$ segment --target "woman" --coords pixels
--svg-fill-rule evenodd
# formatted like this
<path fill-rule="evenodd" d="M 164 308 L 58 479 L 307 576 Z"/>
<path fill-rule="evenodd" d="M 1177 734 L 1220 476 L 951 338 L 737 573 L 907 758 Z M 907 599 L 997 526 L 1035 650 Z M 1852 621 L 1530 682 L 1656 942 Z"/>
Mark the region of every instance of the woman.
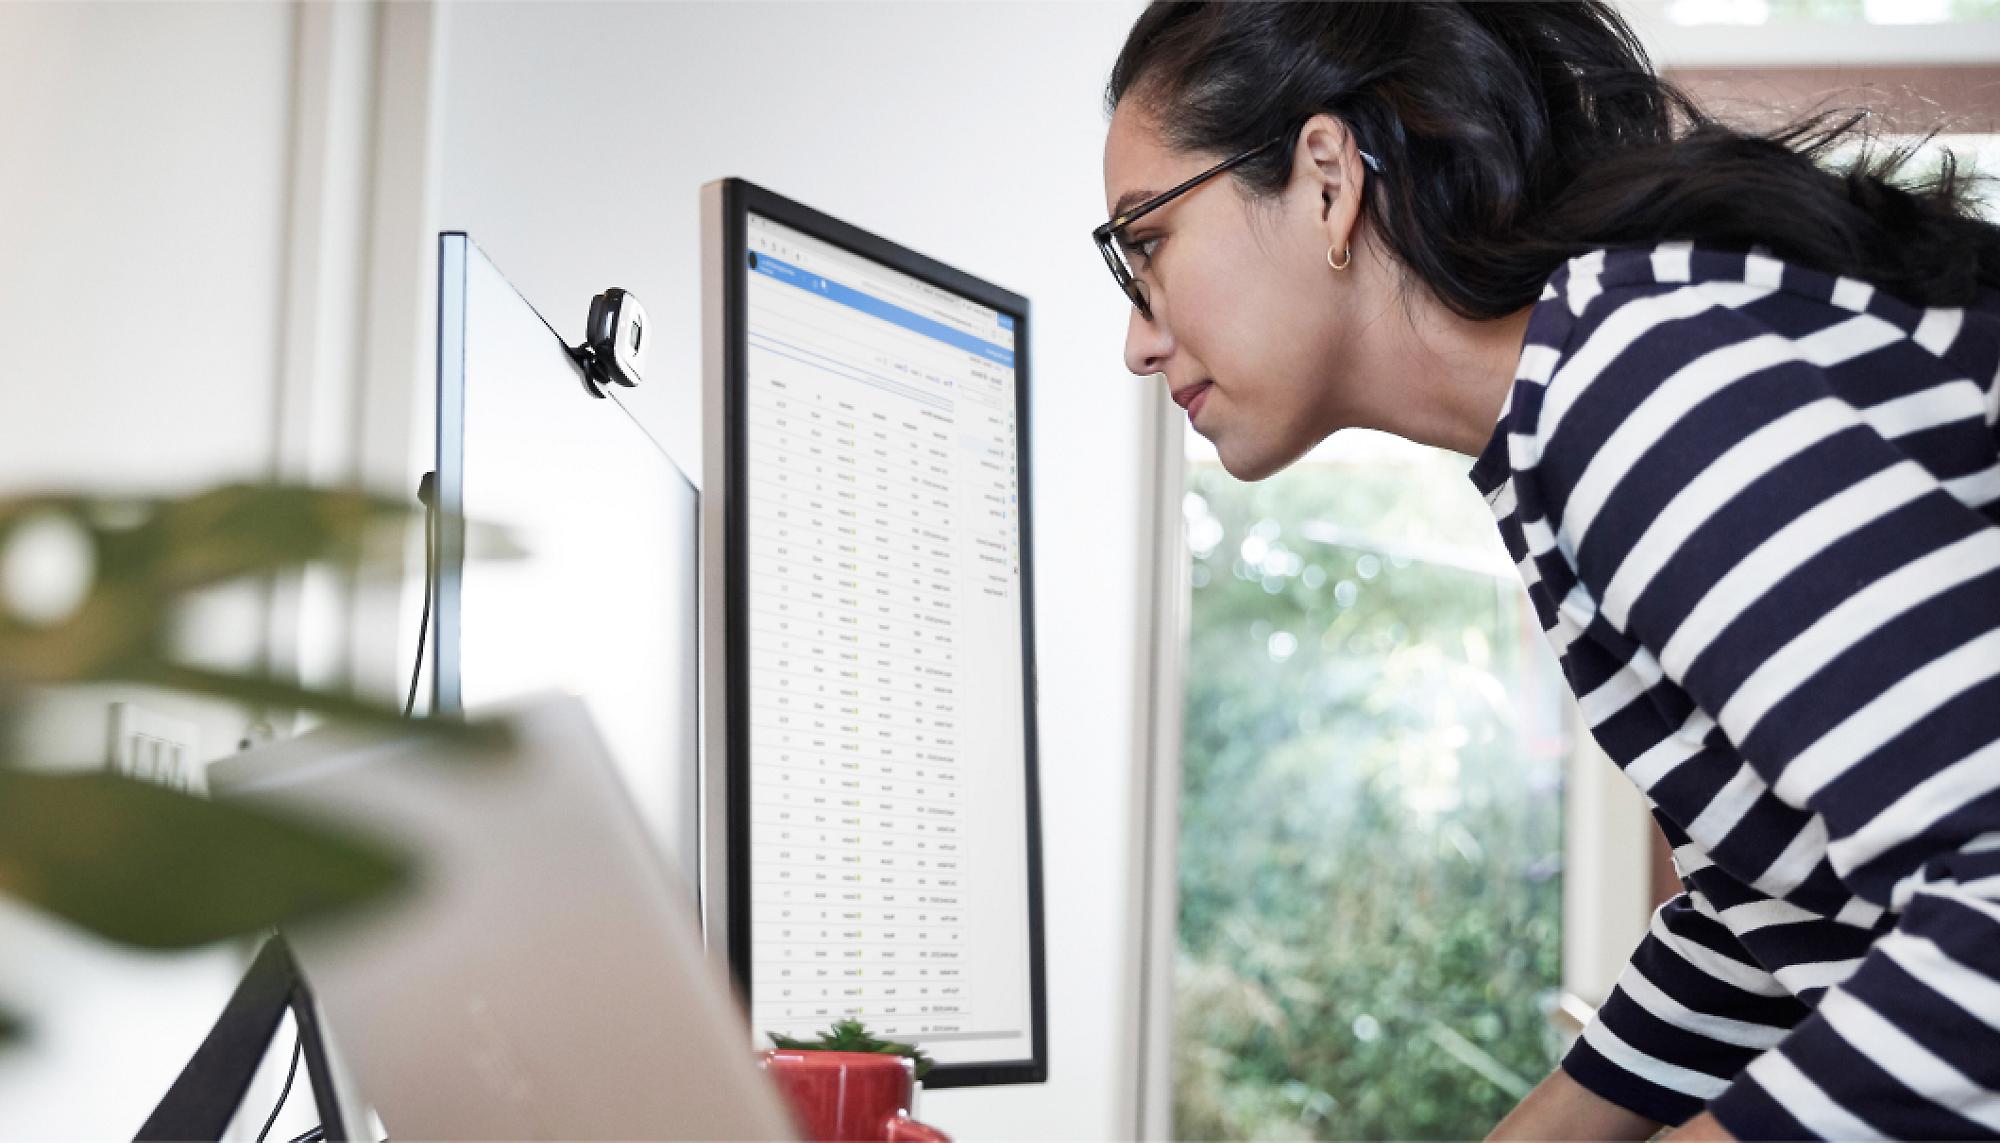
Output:
<path fill-rule="evenodd" d="M 1685 1138 L 2000 1135 L 2000 343 L 2000 230 L 1973 218 L 1951 166 L 1920 190 L 1891 184 L 1895 160 L 1835 173 L 1818 164 L 1854 124 L 1757 136 L 1714 124 L 1653 74 L 1633 35 L 1606 3 L 1378 4 L 1156 4 L 1132 29 L 1110 80 L 1103 252 L 1134 305 L 1125 353 L 1133 373 L 1162 375 L 1232 475 L 1261 480 L 1342 427 L 1366 426 L 1467 454 L 1595 737 L 1645 793 L 1672 845 L 1685 892 L 1660 909 L 1615 992 L 1557 1070 L 1496 1128 L 1499 1138 L 1643 1138 L 1670 1124 Z"/>

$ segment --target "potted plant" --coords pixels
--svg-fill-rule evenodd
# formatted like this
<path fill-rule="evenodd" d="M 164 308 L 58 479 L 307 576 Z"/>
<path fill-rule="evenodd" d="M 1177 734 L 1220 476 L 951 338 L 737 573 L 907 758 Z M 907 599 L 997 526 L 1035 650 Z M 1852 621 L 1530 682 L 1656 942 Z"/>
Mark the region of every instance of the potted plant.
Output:
<path fill-rule="evenodd" d="M 930 1070 L 932 1061 L 916 1046 L 875 1038 L 855 1019 L 840 1020 L 814 1041 L 767 1033 L 775 1047 L 760 1054 L 762 1063 L 791 1107 L 803 1135 L 820 1142 L 863 1140 L 893 1143 L 949 1143 L 948 1135 L 911 1118 L 917 1083 Z"/>
<path fill-rule="evenodd" d="M 934 1063 L 924 1052 L 912 1045 L 878 1039 L 871 1035 L 859 1020 L 845 1019 L 836 1022 L 816 1040 L 806 1040 L 767 1033 L 776 1049 L 794 1051 L 832 1051 L 873 1053 L 904 1056 L 913 1062 L 915 1079 L 921 1082 Z"/>

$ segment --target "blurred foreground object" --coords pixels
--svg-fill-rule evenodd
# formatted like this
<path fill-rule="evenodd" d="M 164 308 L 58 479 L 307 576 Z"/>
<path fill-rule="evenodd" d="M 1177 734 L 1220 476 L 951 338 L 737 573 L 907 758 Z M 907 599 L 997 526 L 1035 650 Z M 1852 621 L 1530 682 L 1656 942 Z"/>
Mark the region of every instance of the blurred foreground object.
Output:
<path fill-rule="evenodd" d="M 582 699 L 551 692 L 492 712 L 509 730 L 505 748 L 447 746 L 413 733 L 335 726 L 216 762 L 209 773 L 217 798 L 382 830 L 407 845 L 421 875 L 407 891 L 367 909 L 291 925 L 284 932 L 324 1017 L 333 1075 L 352 1077 L 339 1094 L 357 1124 L 371 1105 L 394 1138 L 616 1138 L 775 1139 L 790 1134 L 781 1101 L 755 1065 L 748 1026 L 721 965 L 707 959 L 689 887 L 649 837 Z M 448 756 L 463 753 L 492 762 L 464 766 Z"/>
<path fill-rule="evenodd" d="M 216 803 L 111 773 L 49 773 L 25 769 L 12 730 L 29 688 L 113 682 L 156 686 L 257 707 L 307 710 L 355 726 L 413 728 L 454 740 L 492 733 L 453 723 L 411 722 L 393 707 L 342 694 L 311 690 L 266 673 L 220 671 L 181 662 L 168 653 L 174 623 L 192 595 L 219 585 L 324 561 L 360 568 L 379 552 L 397 553 L 414 517 L 411 505 L 362 493 L 285 485 L 231 484 L 180 497 L 107 496 L 51 492 L 0 499 L 0 825 L 0 890 L 112 941 L 148 949 L 187 949 L 353 906 L 404 884 L 411 868 L 392 845 L 271 811 Z M 0 1013 L 0 1041 L 18 1033 L 17 1024 Z M 487 543 L 494 554 L 509 554 L 508 544 Z"/>

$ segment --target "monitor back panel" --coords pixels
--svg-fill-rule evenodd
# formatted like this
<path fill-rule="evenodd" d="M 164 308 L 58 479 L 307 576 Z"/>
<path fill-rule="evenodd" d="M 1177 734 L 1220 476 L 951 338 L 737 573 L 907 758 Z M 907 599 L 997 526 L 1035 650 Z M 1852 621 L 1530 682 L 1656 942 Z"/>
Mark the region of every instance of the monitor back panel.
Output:
<path fill-rule="evenodd" d="M 618 399 L 591 397 L 555 332 L 466 235 L 442 235 L 438 461 L 442 507 L 472 523 L 471 551 L 454 531 L 441 546 L 436 660 L 439 709 L 475 709 L 538 689 L 558 688 L 583 697 L 650 832 L 692 883 L 695 875 L 697 695 L 697 491 Z M 483 558 L 477 528 L 502 527 L 525 554 L 509 559 Z"/>

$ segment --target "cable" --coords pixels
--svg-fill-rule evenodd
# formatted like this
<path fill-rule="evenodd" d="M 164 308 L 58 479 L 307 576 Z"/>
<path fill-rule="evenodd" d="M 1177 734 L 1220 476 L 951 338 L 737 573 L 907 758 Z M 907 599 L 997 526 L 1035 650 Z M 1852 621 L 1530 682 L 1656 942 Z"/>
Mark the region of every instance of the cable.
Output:
<path fill-rule="evenodd" d="M 293 1138 L 289 1143 L 318 1143 L 326 1138 L 323 1125 L 316 1125 L 307 1131 Z"/>
<path fill-rule="evenodd" d="M 424 660 L 425 642 L 429 627 L 436 558 L 436 521 L 435 472 L 427 472 L 420 481 L 418 497 L 425 507 L 425 565 L 423 607 L 410 687 L 403 714 L 408 718 L 413 712 Z"/>
<path fill-rule="evenodd" d="M 295 1030 L 295 1044 L 285 1082 L 277 1101 L 263 1127 L 258 1134 L 255 1143 L 263 1143 L 279 1115 L 293 1085 L 302 1052 L 303 1036 Z"/>

